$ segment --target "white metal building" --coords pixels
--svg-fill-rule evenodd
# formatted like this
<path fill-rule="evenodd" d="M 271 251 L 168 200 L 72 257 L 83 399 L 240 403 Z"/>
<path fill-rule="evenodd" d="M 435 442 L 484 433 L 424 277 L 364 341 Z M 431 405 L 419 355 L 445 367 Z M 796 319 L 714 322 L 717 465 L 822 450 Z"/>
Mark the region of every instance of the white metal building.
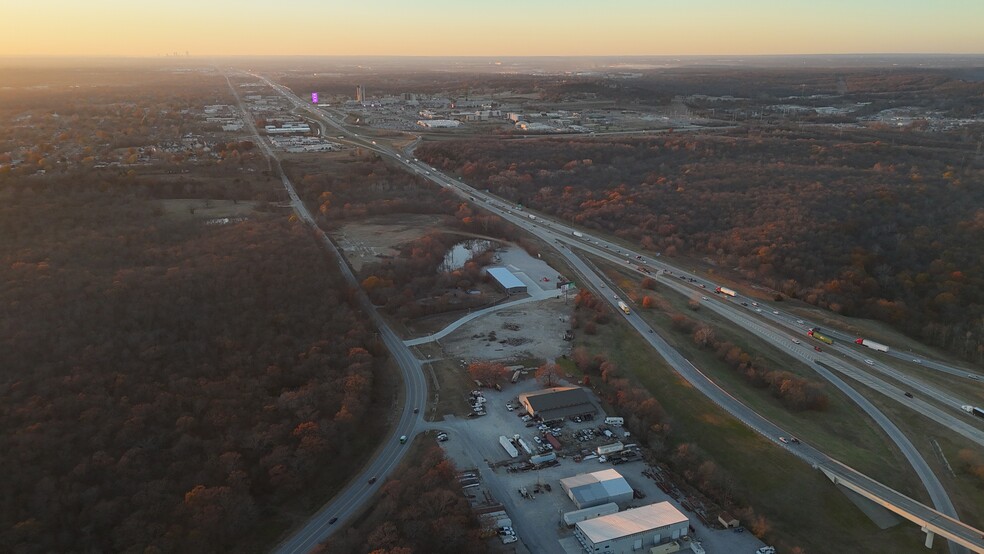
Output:
<path fill-rule="evenodd" d="M 486 272 L 492 277 L 503 290 L 509 294 L 527 292 L 527 286 L 522 281 L 506 268 L 500 267 L 487 268 Z"/>
<path fill-rule="evenodd" d="M 596 506 L 564 513 L 563 518 L 564 523 L 569 527 L 573 527 L 578 522 L 607 515 L 618 513 L 619 509 L 616 503 L 608 503 Z"/>
<path fill-rule="evenodd" d="M 633 499 L 633 491 L 623 476 L 613 469 L 609 469 L 586 474 L 581 474 L 560 480 L 561 486 L 578 508 L 582 509 L 609 503 L 627 502 Z"/>
<path fill-rule="evenodd" d="M 574 534 L 587 553 L 620 554 L 631 554 L 673 541 L 688 534 L 689 519 L 669 502 L 662 502 L 628 510 L 615 514 L 603 516 L 576 523 Z"/>

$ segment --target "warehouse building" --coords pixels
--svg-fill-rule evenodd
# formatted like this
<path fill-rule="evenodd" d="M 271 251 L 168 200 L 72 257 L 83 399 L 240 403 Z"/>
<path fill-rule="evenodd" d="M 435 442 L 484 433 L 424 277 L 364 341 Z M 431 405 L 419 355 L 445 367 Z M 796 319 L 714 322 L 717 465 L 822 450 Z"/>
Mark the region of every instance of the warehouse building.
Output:
<path fill-rule="evenodd" d="M 519 395 L 519 400 L 529 414 L 546 421 L 597 412 L 596 408 L 591 402 L 586 391 L 579 387 L 555 387 L 540 391 Z"/>
<path fill-rule="evenodd" d="M 560 485 L 579 509 L 583 509 L 609 503 L 630 502 L 633 497 L 633 491 L 623 476 L 613 469 L 609 469 L 601 471 L 578 475 L 560 480 Z"/>
<path fill-rule="evenodd" d="M 576 523 L 574 534 L 587 553 L 630 554 L 643 550 L 672 551 L 659 548 L 688 534 L 689 519 L 669 502 L 662 502 L 591 519 Z"/>
<path fill-rule="evenodd" d="M 522 281 L 506 268 L 498 267 L 486 269 L 487 272 L 506 293 L 511 294 L 527 292 L 527 287 Z"/>
<path fill-rule="evenodd" d="M 431 120 L 418 120 L 416 125 L 426 128 L 455 128 L 461 125 L 460 121 L 444 119 L 435 119 Z"/>
<path fill-rule="evenodd" d="M 607 503 L 592 507 L 568 512 L 563 515 L 563 521 L 568 528 L 573 528 L 576 523 L 590 519 L 596 518 L 602 516 L 618 513 L 619 509 L 616 503 Z"/>

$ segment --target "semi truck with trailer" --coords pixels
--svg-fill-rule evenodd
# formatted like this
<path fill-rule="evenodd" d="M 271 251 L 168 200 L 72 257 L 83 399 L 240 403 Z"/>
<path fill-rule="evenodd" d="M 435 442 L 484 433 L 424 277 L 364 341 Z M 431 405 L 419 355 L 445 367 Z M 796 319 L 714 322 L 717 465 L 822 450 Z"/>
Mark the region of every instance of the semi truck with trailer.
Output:
<path fill-rule="evenodd" d="M 866 339 L 860 338 L 855 339 L 855 343 L 872 349 L 877 351 L 884 352 L 889 352 L 889 347 L 885 345 Z"/>
<path fill-rule="evenodd" d="M 819 328 L 813 328 L 808 331 L 807 334 L 818 341 L 823 342 L 829 345 L 833 345 L 833 340 L 826 336 L 821 333 Z"/>
<path fill-rule="evenodd" d="M 631 313 L 630 310 L 629 306 L 623 301 L 618 301 L 618 307 L 627 315 Z"/>
<path fill-rule="evenodd" d="M 715 293 L 722 294 L 732 297 L 736 297 L 737 293 L 733 290 L 725 287 L 716 287 Z"/>
<path fill-rule="evenodd" d="M 964 405 L 960 407 L 965 411 L 973 415 L 980 418 L 984 418 L 984 409 L 977 407 L 969 405 Z"/>

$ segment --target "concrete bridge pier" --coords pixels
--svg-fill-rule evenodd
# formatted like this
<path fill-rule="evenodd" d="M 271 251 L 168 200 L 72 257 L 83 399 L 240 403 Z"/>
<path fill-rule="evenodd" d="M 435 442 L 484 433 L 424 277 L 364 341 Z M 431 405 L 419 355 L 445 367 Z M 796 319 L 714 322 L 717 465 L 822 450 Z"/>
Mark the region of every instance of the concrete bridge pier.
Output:
<path fill-rule="evenodd" d="M 922 526 L 921 530 L 926 533 L 925 547 L 928 549 L 932 548 L 935 535 L 935 533 L 927 528 Z"/>

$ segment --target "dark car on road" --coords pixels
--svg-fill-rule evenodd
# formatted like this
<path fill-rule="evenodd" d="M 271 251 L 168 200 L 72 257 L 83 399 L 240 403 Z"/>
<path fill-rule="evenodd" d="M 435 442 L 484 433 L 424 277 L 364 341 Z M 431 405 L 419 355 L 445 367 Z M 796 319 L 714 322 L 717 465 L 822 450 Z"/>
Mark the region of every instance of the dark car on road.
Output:
<path fill-rule="evenodd" d="M 333 517 L 328 521 L 329 525 L 331 525 L 335 523 L 338 519 L 337 517 Z"/>
<path fill-rule="evenodd" d="M 377 478 L 375 477 L 373 477 L 368 480 L 368 484 L 374 484 L 377 480 Z"/>

